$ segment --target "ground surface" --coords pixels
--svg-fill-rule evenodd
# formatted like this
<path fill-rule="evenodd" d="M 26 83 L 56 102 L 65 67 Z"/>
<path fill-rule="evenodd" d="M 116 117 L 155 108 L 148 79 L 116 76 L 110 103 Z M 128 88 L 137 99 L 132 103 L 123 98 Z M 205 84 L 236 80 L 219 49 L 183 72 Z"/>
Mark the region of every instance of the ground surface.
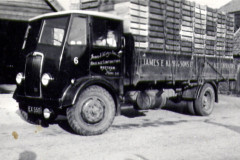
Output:
<path fill-rule="evenodd" d="M 215 109 L 212 115 L 208 117 L 191 116 L 186 111 L 183 104 L 177 105 L 168 102 L 168 107 L 162 110 L 135 111 L 130 107 L 126 107 L 122 109 L 122 115 L 115 118 L 113 125 L 108 131 L 101 135 L 97 136 L 85 137 L 73 134 L 66 121 L 59 121 L 45 128 L 35 125 L 28 124 L 21 117 L 16 103 L 12 98 L 12 93 L 6 89 L 0 96 L 0 159 L 11 160 L 58 160 L 62 159 L 67 160 L 163 160 L 227 160 L 236 160 L 240 159 L 240 98 L 220 95 L 220 102 L 216 104 Z"/>

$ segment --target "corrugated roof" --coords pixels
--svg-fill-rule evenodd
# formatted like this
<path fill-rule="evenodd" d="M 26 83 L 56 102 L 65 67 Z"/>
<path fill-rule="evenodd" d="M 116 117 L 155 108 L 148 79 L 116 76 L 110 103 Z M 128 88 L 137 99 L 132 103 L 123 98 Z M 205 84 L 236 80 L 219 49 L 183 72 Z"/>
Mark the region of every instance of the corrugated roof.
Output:
<path fill-rule="evenodd" d="M 222 11 L 230 13 L 235 12 L 239 12 L 240 10 L 240 0 L 233 0 L 231 1 L 222 7 L 221 6 L 220 11 Z"/>
<path fill-rule="evenodd" d="M 52 0 L 0 0 L 0 19 L 14 20 L 21 21 L 26 21 L 31 18 L 42 14 L 52 12 L 56 10 L 58 10 L 54 7 L 54 3 L 56 7 L 56 1 Z"/>

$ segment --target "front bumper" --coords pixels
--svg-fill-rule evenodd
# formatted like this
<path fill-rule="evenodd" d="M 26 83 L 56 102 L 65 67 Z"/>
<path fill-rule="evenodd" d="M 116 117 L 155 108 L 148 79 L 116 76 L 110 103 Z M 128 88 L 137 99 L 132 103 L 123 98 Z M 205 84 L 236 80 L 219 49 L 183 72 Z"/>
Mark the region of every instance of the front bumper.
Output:
<path fill-rule="evenodd" d="M 44 108 L 61 109 L 62 107 L 62 99 L 56 99 L 46 98 L 32 97 L 20 95 L 15 92 L 13 96 L 14 99 L 19 103 L 24 104 L 30 106 L 40 106 Z"/>

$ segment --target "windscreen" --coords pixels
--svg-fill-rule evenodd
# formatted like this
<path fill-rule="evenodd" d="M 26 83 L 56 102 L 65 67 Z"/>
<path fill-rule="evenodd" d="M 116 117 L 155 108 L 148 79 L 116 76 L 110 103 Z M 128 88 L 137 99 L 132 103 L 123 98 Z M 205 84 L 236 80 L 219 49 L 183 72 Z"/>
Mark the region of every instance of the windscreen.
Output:
<path fill-rule="evenodd" d="M 87 41 L 87 31 L 86 18 L 80 17 L 74 17 L 72 21 L 72 23 L 69 35 L 68 44 L 72 46 L 81 45 L 86 45 Z"/>
<path fill-rule="evenodd" d="M 39 43 L 44 44 L 56 46 L 61 46 L 63 42 L 68 22 L 68 17 L 59 17 L 57 18 L 52 18 L 44 20 L 43 25 L 43 26 L 40 38 Z"/>

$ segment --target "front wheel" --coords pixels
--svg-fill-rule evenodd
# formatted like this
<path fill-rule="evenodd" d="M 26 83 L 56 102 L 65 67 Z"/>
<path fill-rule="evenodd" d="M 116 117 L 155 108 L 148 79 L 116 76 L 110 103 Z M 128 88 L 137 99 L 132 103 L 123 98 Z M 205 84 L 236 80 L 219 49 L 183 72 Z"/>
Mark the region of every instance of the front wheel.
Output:
<path fill-rule="evenodd" d="M 81 135 L 85 135 L 87 136 L 92 135 L 96 135 L 101 134 L 107 130 L 111 125 L 114 119 L 116 110 L 114 101 L 112 97 L 108 91 L 100 86 L 95 85 L 87 88 L 79 95 L 75 104 L 71 107 L 67 109 L 67 118 L 70 125 L 75 132 Z"/>
<path fill-rule="evenodd" d="M 213 110 L 215 101 L 215 93 L 213 87 L 209 84 L 208 83 L 206 84 L 202 87 L 199 97 L 194 101 L 194 107 L 197 114 L 201 116 L 207 116 L 211 114 Z"/>

